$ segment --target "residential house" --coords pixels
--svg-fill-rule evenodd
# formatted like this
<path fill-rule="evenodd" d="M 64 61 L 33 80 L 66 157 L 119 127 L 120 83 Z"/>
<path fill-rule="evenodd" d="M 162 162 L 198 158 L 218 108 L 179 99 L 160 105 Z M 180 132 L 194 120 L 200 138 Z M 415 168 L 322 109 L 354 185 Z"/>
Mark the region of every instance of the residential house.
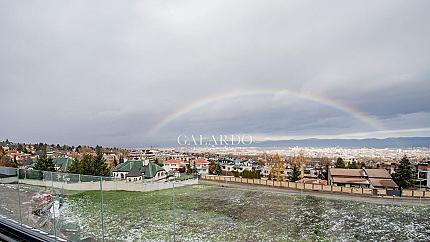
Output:
<path fill-rule="evenodd" d="M 317 178 L 319 177 L 321 173 L 321 169 L 319 169 L 315 166 L 305 166 L 303 170 L 303 177 L 306 178 Z"/>
<path fill-rule="evenodd" d="M 330 168 L 328 174 L 328 183 L 331 185 L 350 187 L 376 188 L 394 189 L 398 187 L 396 183 L 392 180 L 391 176 L 387 170 L 383 169 L 352 169 L 334 168 Z"/>
<path fill-rule="evenodd" d="M 182 167 L 186 167 L 187 163 L 188 165 L 189 163 L 183 160 L 175 159 L 170 159 L 163 162 L 164 166 L 163 164 L 164 171 L 165 170 L 168 172 L 173 173 L 178 170 L 178 169 Z"/>
<path fill-rule="evenodd" d="M 383 169 L 364 169 L 365 172 L 370 183 L 370 187 L 373 188 L 395 189 L 399 186 L 392 180 L 391 176 L 387 170 Z"/>
<path fill-rule="evenodd" d="M 265 163 L 265 165 L 261 167 L 261 176 L 266 178 L 270 175 L 271 169 L 271 165 L 269 163 Z"/>
<path fill-rule="evenodd" d="M 237 172 L 241 173 L 245 171 L 245 170 L 250 171 L 256 170 L 260 171 L 260 174 L 263 167 L 256 162 L 252 160 L 248 160 L 242 161 L 239 159 L 227 159 L 223 159 L 221 164 L 222 174 L 227 175 L 233 175 L 233 173 Z M 229 162 L 225 163 L 226 160 Z"/>
<path fill-rule="evenodd" d="M 422 161 L 418 163 L 417 163 L 415 167 L 418 175 L 418 185 L 422 187 L 425 187 L 430 188 L 430 162 L 428 161 Z"/>
<path fill-rule="evenodd" d="M 204 159 L 197 159 L 193 161 L 191 161 L 191 163 L 196 166 L 194 167 L 197 169 L 197 173 L 200 174 L 208 174 L 209 172 L 209 166 L 210 162 Z"/>
<path fill-rule="evenodd" d="M 334 168 L 330 168 L 328 174 L 328 181 L 329 185 L 341 186 L 350 187 L 356 187 L 369 188 L 371 183 L 367 180 L 365 171 L 362 169 L 354 169 Z"/>
<path fill-rule="evenodd" d="M 147 160 L 129 160 L 120 164 L 113 169 L 113 177 L 128 181 L 129 182 L 143 181 L 145 179 L 158 180 L 163 179 L 167 177 L 167 172 L 163 168 L 152 162 Z"/>

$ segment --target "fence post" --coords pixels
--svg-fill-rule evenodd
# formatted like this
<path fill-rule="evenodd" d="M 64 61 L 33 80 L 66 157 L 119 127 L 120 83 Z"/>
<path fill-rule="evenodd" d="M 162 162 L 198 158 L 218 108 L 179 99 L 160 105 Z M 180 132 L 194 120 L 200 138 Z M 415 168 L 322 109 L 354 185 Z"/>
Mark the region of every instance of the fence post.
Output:
<path fill-rule="evenodd" d="M 102 181 L 103 177 L 100 177 L 100 185 L 101 197 L 100 201 L 101 211 L 101 216 L 102 232 L 102 241 L 105 241 L 104 228 L 104 222 L 103 215 L 104 217 L 103 204 L 103 186 Z"/>
<path fill-rule="evenodd" d="M 20 187 L 19 174 L 19 170 L 20 170 L 18 167 L 17 172 L 17 178 L 18 194 L 18 202 L 19 206 L 20 220 L 20 225 L 22 228 L 22 222 L 23 224 L 22 219 L 21 205 L 20 194 Z"/>

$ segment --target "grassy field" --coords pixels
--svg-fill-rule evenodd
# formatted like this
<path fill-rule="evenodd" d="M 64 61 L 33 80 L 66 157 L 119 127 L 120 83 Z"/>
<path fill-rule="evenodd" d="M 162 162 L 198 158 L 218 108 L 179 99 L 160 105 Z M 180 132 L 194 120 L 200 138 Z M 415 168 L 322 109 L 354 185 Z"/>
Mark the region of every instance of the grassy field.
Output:
<path fill-rule="evenodd" d="M 413 206 L 369 203 L 365 202 L 335 200 L 289 194 L 233 189 L 211 186 L 196 185 L 187 187 L 175 188 L 175 198 L 173 202 L 173 189 L 145 193 L 120 191 L 104 192 L 104 234 L 107 241 L 172 241 L 174 234 L 176 241 L 335 241 L 430 241 L 430 206 Z M 100 192 L 84 192 L 67 196 L 62 210 L 66 220 L 80 224 L 81 234 L 95 238 L 101 238 Z"/>

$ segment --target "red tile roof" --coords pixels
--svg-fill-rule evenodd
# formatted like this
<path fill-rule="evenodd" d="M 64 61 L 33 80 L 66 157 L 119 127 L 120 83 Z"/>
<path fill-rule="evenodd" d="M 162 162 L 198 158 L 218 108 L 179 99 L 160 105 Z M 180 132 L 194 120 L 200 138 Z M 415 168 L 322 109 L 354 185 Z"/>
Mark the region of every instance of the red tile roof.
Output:
<path fill-rule="evenodd" d="M 184 162 L 182 160 L 170 159 L 171 160 L 167 160 L 162 163 L 166 164 L 178 164 Z"/>
<path fill-rule="evenodd" d="M 202 159 L 197 159 L 192 162 L 195 162 L 195 164 L 209 164 L 210 162 L 206 160 Z"/>

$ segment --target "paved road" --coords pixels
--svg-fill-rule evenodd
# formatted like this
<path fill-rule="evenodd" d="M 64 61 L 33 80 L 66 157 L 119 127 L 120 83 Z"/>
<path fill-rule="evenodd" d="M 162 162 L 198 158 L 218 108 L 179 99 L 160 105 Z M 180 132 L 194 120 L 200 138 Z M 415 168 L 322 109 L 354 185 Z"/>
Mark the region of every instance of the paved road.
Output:
<path fill-rule="evenodd" d="M 330 199 L 348 200 L 369 202 L 376 203 L 384 204 L 413 205 L 417 205 L 430 206 L 430 199 L 407 198 L 405 197 L 390 197 L 368 196 L 359 195 L 355 194 L 351 194 L 321 191 L 303 190 L 292 189 L 286 188 L 272 187 L 260 185 L 248 184 L 232 183 L 228 182 L 212 181 L 201 179 L 199 179 L 199 184 L 214 185 L 225 187 L 227 189 L 240 189 L 260 191 L 269 192 L 275 192 L 288 194 L 303 195 L 308 195 Z"/>

